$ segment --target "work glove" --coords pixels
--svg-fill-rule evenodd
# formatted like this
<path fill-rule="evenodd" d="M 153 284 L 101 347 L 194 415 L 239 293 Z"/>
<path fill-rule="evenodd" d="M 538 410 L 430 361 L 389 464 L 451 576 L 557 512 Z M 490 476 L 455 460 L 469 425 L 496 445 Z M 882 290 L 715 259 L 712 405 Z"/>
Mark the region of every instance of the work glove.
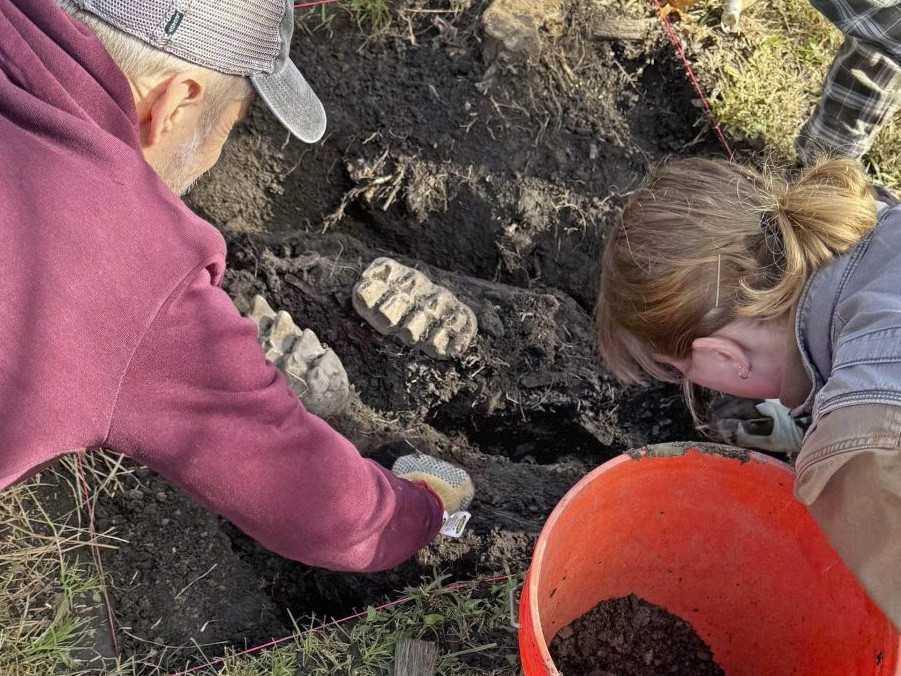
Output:
<path fill-rule="evenodd" d="M 398 457 L 392 468 L 392 472 L 399 477 L 413 482 L 424 483 L 441 499 L 444 510 L 450 515 L 467 509 L 474 496 L 474 484 L 466 471 L 449 463 L 426 454 L 418 453 Z"/>
<path fill-rule="evenodd" d="M 797 454 L 800 450 L 805 432 L 804 420 L 792 417 L 790 410 L 775 399 L 762 400 L 752 400 L 726 396 L 714 402 L 711 408 L 710 426 L 715 434 L 725 443 L 741 447 L 786 454 Z"/>

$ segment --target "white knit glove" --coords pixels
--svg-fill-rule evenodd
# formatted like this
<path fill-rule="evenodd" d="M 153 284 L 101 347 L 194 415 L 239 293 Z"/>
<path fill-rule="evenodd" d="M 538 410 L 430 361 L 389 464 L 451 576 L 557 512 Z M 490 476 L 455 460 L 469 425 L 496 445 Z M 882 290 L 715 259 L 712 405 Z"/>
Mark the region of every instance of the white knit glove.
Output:
<path fill-rule="evenodd" d="M 712 409 L 711 426 L 718 436 L 726 443 L 746 448 L 789 454 L 799 453 L 804 437 L 804 428 L 791 414 L 789 409 L 774 398 L 759 402 L 728 397 L 715 404 Z"/>
<path fill-rule="evenodd" d="M 397 459 L 392 468 L 394 474 L 409 481 L 425 483 L 441 499 L 445 511 L 451 514 L 466 510 L 474 496 L 474 484 L 466 471 L 449 463 L 429 455 L 419 453 L 403 456 Z"/>

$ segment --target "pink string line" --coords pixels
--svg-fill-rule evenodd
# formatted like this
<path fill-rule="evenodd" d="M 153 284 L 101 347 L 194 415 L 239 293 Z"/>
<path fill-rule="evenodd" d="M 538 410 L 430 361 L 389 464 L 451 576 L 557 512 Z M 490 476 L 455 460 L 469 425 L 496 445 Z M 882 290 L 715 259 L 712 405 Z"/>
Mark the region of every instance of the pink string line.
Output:
<path fill-rule="evenodd" d="M 717 119 L 714 115 L 712 109 L 700 83 L 685 53 L 684 46 L 681 40 L 675 31 L 668 17 L 664 15 L 661 0 L 653 0 L 657 10 L 657 15 L 667 35 L 683 65 L 687 76 L 698 96 L 720 142 L 728 155 L 730 160 L 734 160 L 734 154 Z"/>
<path fill-rule="evenodd" d="M 102 594 L 112 643 L 116 656 L 120 655 L 116 624 L 111 601 L 108 594 L 101 553 L 96 534 L 95 514 L 83 465 L 82 454 L 76 454 L 75 459 L 77 479 L 80 486 L 87 511 L 91 553 L 99 576 L 103 583 Z M 217 658 L 173 675 L 182 676 L 221 664 L 228 659 L 257 653 L 293 640 L 297 637 L 292 634 L 242 651 L 226 657 Z M 441 591 L 456 591 L 467 587 L 510 580 L 513 575 L 500 575 L 453 583 L 441 589 Z M 367 609 L 344 618 L 333 620 L 300 634 L 305 635 L 365 617 L 371 611 Z M 414 597 L 408 596 L 381 605 L 372 609 L 377 612 L 411 602 Z"/>
<path fill-rule="evenodd" d="M 708 99 L 685 53 L 684 46 L 668 17 L 664 15 L 661 0 L 653 0 L 657 10 L 657 15 L 684 68 L 687 76 L 697 94 L 719 140 L 730 159 L 734 159 L 734 154 L 718 121 L 714 115 Z M 339 0 L 315 0 L 311 2 L 302 2 L 293 4 L 295 9 L 307 9 L 334 3 Z"/>
<path fill-rule="evenodd" d="M 230 659 L 257 653 L 277 646 L 314 632 L 319 632 L 325 629 L 359 619 L 369 614 L 371 610 L 367 609 L 341 619 L 336 619 L 297 635 L 292 635 L 272 640 L 266 643 L 223 657 L 216 658 L 205 663 L 171 675 L 172 676 L 184 676 L 201 670 L 219 665 Z M 442 591 L 455 591 L 471 586 L 478 586 L 484 584 L 511 580 L 512 575 L 499 575 L 454 583 L 442 588 Z M 374 608 L 375 613 L 394 607 L 406 604 L 414 600 L 410 595 L 384 604 Z"/>

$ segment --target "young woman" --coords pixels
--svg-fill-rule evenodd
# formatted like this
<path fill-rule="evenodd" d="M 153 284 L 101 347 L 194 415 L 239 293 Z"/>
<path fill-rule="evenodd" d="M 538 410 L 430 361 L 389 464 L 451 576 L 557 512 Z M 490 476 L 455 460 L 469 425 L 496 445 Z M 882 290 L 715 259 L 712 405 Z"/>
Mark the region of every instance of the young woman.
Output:
<path fill-rule="evenodd" d="M 659 170 L 629 201 L 620 224 L 611 234 L 604 254 L 596 320 L 600 350 L 608 367 L 623 381 L 637 382 L 647 377 L 701 386 L 743 398 L 781 400 L 796 415 L 812 418 L 796 463 L 796 495 L 808 508 L 865 588 L 896 625 L 901 627 L 901 208 L 880 200 L 856 161 L 824 160 L 794 180 L 721 161 L 694 159 L 673 162 Z"/>

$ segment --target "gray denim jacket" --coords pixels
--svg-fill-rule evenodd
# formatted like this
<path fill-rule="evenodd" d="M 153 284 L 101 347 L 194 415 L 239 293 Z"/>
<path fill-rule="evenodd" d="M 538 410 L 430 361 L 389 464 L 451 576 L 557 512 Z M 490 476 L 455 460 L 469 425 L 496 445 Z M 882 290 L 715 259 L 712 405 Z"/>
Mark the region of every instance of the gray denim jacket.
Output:
<path fill-rule="evenodd" d="M 877 604 L 901 628 L 901 206 L 882 207 L 876 229 L 852 250 L 812 276 L 799 301 L 796 316 L 796 337 L 806 371 L 813 385 L 806 402 L 793 413 L 811 415 L 812 421 L 796 464 L 795 494 L 810 510 L 828 538 Z"/>
<path fill-rule="evenodd" d="M 859 245 L 811 277 L 800 299 L 796 316 L 796 336 L 808 374 L 815 385 L 802 409 L 811 413 L 814 421 L 833 410 L 854 404 L 875 403 L 901 405 L 901 206 L 882 208 L 877 226 Z"/>

